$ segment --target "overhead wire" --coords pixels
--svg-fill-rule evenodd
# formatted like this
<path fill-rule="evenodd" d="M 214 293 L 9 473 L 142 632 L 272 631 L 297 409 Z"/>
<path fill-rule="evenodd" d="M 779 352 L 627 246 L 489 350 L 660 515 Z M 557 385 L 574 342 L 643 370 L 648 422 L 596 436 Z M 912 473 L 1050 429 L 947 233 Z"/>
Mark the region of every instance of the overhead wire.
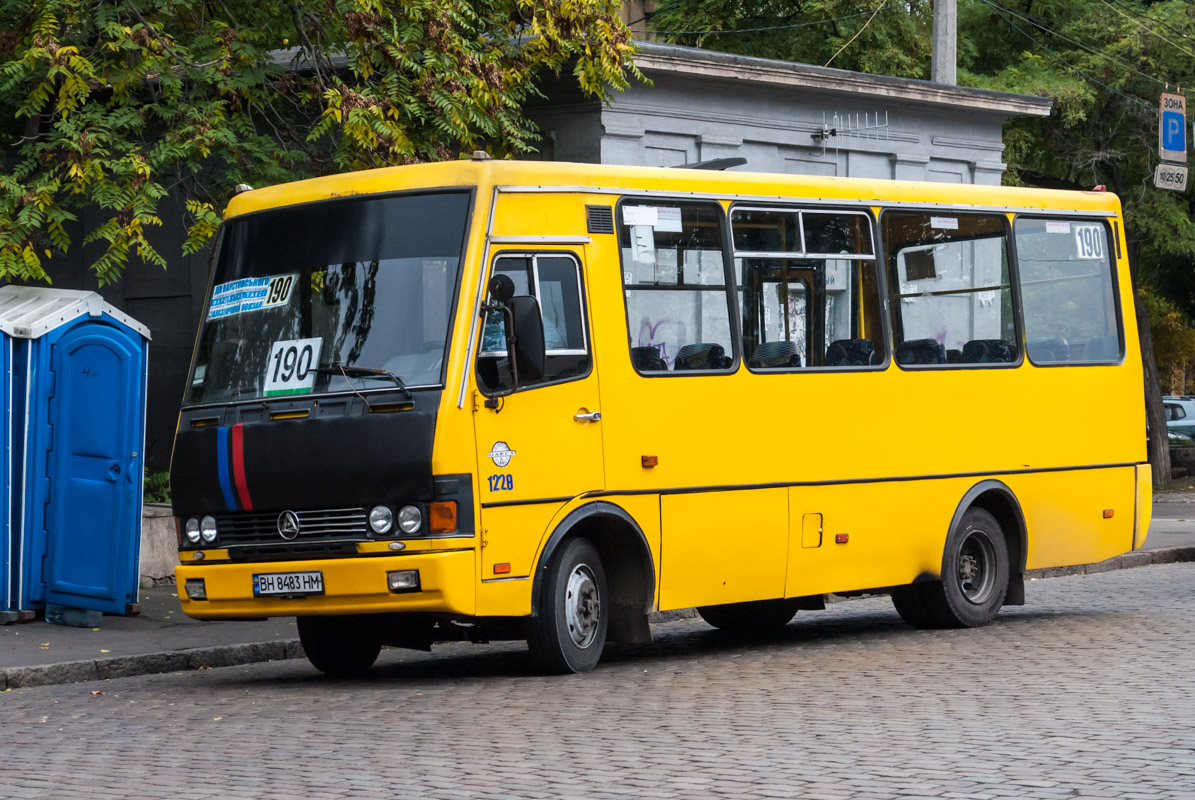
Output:
<path fill-rule="evenodd" d="M 877 8 L 860 29 L 845 43 L 835 53 L 826 63 L 823 67 L 828 67 L 833 60 L 861 35 L 861 34 L 871 23 L 882 8 Z"/>
<path fill-rule="evenodd" d="M 1055 31 L 1036 21 L 1034 17 L 1021 13 L 990 0 L 984 0 L 985 4 L 1022 19 L 1043 31 L 1077 46 L 1097 56 L 1104 58 L 1125 68 L 1141 77 L 1161 85 L 1165 86 L 1166 82 L 1145 73 L 1119 58 L 1093 48 L 1077 40 L 1071 38 L 1059 32 Z"/>
<path fill-rule="evenodd" d="M 1140 27 L 1143 30 L 1169 44 L 1184 53 L 1195 58 L 1195 53 L 1171 41 L 1157 32 L 1152 30 L 1120 9 L 1105 0 L 1099 0 L 1103 4 Z"/>
<path fill-rule="evenodd" d="M 1145 108 L 1153 110 L 1154 106 L 1146 103 L 1137 98 L 1125 94 L 1103 82 L 1066 60 L 1059 54 L 1021 28 L 1012 20 L 1003 14 L 1000 9 L 988 0 L 981 0 L 987 5 L 1010 26 L 1015 30 L 1023 35 L 1056 60 L 1093 83 L 1122 98 Z"/>
<path fill-rule="evenodd" d="M 1118 0 L 1113 0 L 1114 4 L 1125 10 L 1138 14 L 1143 18 L 1160 25 L 1178 38 L 1195 41 L 1195 37 L 1182 32 L 1165 22 L 1154 17 L 1152 17 L 1135 9 L 1130 8 Z"/>
<path fill-rule="evenodd" d="M 759 32 L 795 29 L 820 25 L 854 18 L 871 14 L 873 16 L 880 11 L 898 7 L 905 4 L 898 2 L 893 2 L 878 7 L 847 15 L 808 22 L 754 28 L 715 30 L 689 30 L 685 31 L 665 30 L 649 30 L 648 33 L 671 35 L 700 35 L 707 36 Z"/>

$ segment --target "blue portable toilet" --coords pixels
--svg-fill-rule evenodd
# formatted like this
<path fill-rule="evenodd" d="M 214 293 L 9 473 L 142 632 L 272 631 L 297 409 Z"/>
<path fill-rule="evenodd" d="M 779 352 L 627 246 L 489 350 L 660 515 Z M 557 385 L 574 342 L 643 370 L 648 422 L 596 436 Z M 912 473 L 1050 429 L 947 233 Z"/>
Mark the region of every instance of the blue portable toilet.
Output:
<path fill-rule="evenodd" d="M 143 475 L 148 329 L 91 292 L 32 287 L 0 286 L 0 332 L 3 336 L 5 419 L 5 581 L 2 609 L 9 617 L 48 606 L 124 614 L 137 599 Z"/>

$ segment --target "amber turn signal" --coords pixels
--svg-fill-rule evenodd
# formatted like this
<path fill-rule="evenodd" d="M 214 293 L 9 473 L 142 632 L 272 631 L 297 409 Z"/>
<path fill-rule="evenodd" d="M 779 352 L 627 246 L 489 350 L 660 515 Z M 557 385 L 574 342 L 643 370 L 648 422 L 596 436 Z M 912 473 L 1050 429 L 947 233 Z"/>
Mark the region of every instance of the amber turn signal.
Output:
<path fill-rule="evenodd" d="M 843 544 L 849 541 L 849 533 L 839 533 L 835 535 L 835 542 L 839 544 Z"/>
<path fill-rule="evenodd" d="M 494 565 L 493 570 L 494 574 L 507 574 L 511 572 L 511 567 L 510 563 L 501 563 Z"/>
<path fill-rule="evenodd" d="M 451 533 L 457 529 L 457 505 L 455 501 L 437 501 L 429 504 L 429 525 L 431 533 Z"/>
<path fill-rule="evenodd" d="M 643 455 L 641 458 L 641 463 L 644 468 L 651 468 L 657 466 L 658 462 L 658 456 L 652 455 Z"/>
<path fill-rule="evenodd" d="M 1114 517 L 1114 509 L 1103 509 L 1103 518 L 1110 519 Z"/>

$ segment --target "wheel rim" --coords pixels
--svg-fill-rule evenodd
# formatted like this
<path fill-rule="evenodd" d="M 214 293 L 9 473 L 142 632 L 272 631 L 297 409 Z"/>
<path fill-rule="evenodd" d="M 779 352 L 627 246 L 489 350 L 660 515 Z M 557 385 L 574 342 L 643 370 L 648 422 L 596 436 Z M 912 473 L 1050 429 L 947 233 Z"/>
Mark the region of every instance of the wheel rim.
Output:
<path fill-rule="evenodd" d="M 982 605 L 989 600 L 994 590 L 996 575 L 996 559 L 995 550 L 989 534 L 980 530 L 971 530 L 961 545 L 958 566 L 958 584 L 962 594 L 971 604 Z"/>
<path fill-rule="evenodd" d="M 596 580 L 590 567 L 585 564 L 579 564 L 574 569 L 567 580 L 565 602 L 565 619 L 571 641 L 579 648 L 586 648 L 592 644 L 597 637 L 600 617 L 600 597 Z"/>

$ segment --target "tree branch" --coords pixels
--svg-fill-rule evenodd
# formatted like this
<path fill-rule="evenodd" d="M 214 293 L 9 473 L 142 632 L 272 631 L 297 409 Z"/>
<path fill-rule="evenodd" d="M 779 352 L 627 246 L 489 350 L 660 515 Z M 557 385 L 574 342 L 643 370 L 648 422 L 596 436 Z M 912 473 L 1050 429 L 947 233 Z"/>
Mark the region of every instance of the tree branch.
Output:
<path fill-rule="evenodd" d="M 177 61 L 182 64 L 197 70 L 203 69 L 220 63 L 220 59 L 200 64 L 188 61 L 180 56 L 141 14 L 132 1 L 128 0 L 126 4 L 132 13 L 142 24 L 148 34 L 161 44 L 164 49 Z"/>

